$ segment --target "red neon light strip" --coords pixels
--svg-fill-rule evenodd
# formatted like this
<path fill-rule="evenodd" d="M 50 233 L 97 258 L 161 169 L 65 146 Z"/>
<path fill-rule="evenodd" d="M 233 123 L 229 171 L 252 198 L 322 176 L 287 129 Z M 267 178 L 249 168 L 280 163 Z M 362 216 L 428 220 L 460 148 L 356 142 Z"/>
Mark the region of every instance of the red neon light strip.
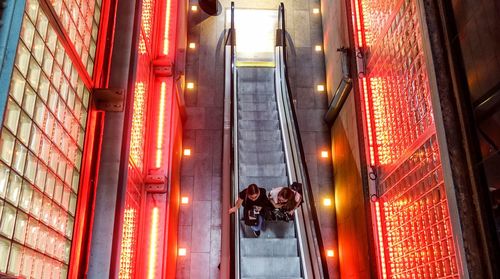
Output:
<path fill-rule="evenodd" d="M 376 202 L 375 203 L 376 219 L 377 225 L 377 234 L 379 242 L 379 253 L 381 268 L 382 278 L 387 278 L 386 264 L 385 259 L 384 245 L 383 241 L 382 230 L 381 218 L 380 205 L 378 201 Z"/>
<path fill-rule="evenodd" d="M 163 82 L 161 83 L 160 94 L 160 98 L 158 122 L 157 138 L 156 163 L 156 167 L 158 168 L 161 166 L 162 162 L 163 140 L 164 121 L 165 107 L 166 84 L 166 82 Z"/>
<path fill-rule="evenodd" d="M 356 31 L 358 39 L 358 47 L 363 47 L 363 37 L 361 21 L 361 14 L 359 6 L 358 0 L 354 0 L 355 10 L 356 27 Z"/>
<path fill-rule="evenodd" d="M 157 255 L 158 222 L 159 216 L 158 207 L 154 207 L 152 213 L 151 229 L 150 236 L 149 258 L 148 279 L 154 279 L 155 277 Z"/>
<path fill-rule="evenodd" d="M 164 55 L 168 55 L 169 53 L 169 48 L 170 40 L 169 42 L 170 24 L 170 14 L 171 4 L 171 0 L 167 0 L 166 6 L 165 17 L 165 23 L 164 36 L 163 49 L 163 53 Z"/>

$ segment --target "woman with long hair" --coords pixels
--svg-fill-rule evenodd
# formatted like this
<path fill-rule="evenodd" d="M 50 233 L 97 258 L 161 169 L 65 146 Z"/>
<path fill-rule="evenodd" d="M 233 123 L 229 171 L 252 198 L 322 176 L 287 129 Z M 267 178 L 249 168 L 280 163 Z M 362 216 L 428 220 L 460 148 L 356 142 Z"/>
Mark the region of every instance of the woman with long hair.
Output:
<path fill-rule="evenodd" d="M 294 210 L 300 205 L 302 198 L 301 194 L 293 190 L 288 187 L 278 187 L 273 189 L 269 192 L 268 197 L 270 201 L 276 209 L 282 209 L 290 215 L 294 215 Z"/>

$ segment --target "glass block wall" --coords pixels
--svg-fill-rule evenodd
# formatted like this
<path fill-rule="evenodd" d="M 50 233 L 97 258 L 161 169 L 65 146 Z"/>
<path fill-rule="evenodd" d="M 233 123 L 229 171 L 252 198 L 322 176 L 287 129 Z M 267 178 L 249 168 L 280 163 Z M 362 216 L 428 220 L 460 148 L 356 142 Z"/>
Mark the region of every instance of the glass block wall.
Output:
<path fill-rule="evenodd" d="M 38 0 L 30 0 L 26 3 L 22 24 L 0 137 L 0 277 L 4 274 L 29 278 L 66 278 L 68 269 L 78 193 L 87 115 L 89 107 L 90 86 L 84 83 L 89 77 L 82 78 L 80 68 L 86 69 L 88 75 L 92 73 L 100 10 L 100 1 L 47 1 L 45 7 L 54 7 L 60 18 L 50 18 Z M 59 20 L 67 29 L 68 37 L 62 36 L 55 28 Z M 80 55 L 81 61 L 75 61 L 70 54 L 72 48 Z"/>
<path fill-rule="evenodd" d="M 366 75 L 359 84 L 363 92 L 365 126 L 368 137 L 370 164 L 377 173 L 377 191 L 376 218 L 379 253 L 380 274 L 382 278 L 458 278 L 457 257 L 453 241 L 448 204 L 445 188 L 431 100 L 431 93 L 427 67 L 423 47 L 423 34 L 416 0 L 354 0 L 353 22 L 357 32 L 356 42 L 358 48 L 363 50 L 366 55 Z"/>

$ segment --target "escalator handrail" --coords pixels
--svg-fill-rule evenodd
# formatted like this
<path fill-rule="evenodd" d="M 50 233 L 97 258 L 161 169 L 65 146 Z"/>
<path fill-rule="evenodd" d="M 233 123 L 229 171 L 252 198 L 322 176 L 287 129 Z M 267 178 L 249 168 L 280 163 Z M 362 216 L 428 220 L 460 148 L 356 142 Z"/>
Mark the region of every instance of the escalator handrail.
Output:
<path fill-rule="evenodd" d="M 235 75 L 236 73 L 235 56 L 236 37 L 234 17 L 235 17 L 235 7 L 234 2 L 231 2 L 231 24 L 229 33 L 230 43 L 230 67 L 231 72 L 230 77 L 230 89 L 231 125 L 230 123 L 231 131 L 231 140 L 232 138 L 231 147 L 231 175 L 232 179 L 231 184 L 231 198 L 230 205 L 234 199 L 235 201 L 239 191 L 238 156 L 237 142 L 238 143 L 238 123 L 236 112 L 237 114 L 237 96 L 235 91 L 236 85 L 236 79 Z M 239 220 L 240 218 L 238 209 L 235 213 L 231 223 L 231 232 L 234 234 L 230 237 L 234 240 L 233 244 L 235 246 L 231 250 L 232 270 L 231 278 L 239 278 L 240 270 L 240 241 L 239 237 L 240 231 Z"/>
<path fill-rule="evenodd" d="M 325 256 L 321 251 L 324 251 L 324 247 L 322 239 L 318 215 L 316 209 L 311 186 L 310 178 L 305 158 L 305 154 L 299 129 L 297 116 L 293 102 L 293 96 L 290 88 L 290 83 L 287 71 L 288 67 L 287 60 L 285 13 L 284 4 L 280 3 L 278 19 L 278 27 L 281 31 L 280 41 L 277 45 L 281 45 L 283 54 L 282 57 L 283 65 L 276 65 L 284 68 L 284 83 L 283 85 L 288 94 L 287 95 L 292 118 L 292 128 L 296 141 L 295 143 L 297 146 L 300 157 L 297 163 L 301 166 L 303 179 L 302 183 L 304 189 L 308 194 L 306 195 L 308 200 L 306 201 L 309 205 L 309 209 L 314 225 L 314 231 L 319 251 L 323 278 L 329 278 L 327 263 Z M 310 249 L 315 249 L 316 245 L 309 244 Z"/>

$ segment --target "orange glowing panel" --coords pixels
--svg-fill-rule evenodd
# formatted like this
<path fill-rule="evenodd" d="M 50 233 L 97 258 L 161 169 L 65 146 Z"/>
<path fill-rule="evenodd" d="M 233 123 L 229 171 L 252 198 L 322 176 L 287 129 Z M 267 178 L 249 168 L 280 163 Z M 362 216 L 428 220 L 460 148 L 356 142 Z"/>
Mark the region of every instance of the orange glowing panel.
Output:
<path fill-rule="evenodd" d="M 159 212 L 158 208 L 154 207 L 152 212 L 151 219 L 150 243 L 149 252 L 149 256 L 148 279 L 152 279 L 155 278 L 156 262 L 157 254 L 158 226 L 159 216 Z"/>
<path fill-rule="evenodd" d="M 323 201 L 323 205 L 326 206 L 331 206 L 332 204 L 332 200 L 329 198 L 324 198 Z"/>
<path fill-rule="evenodd" d="M 319 14 L 320 12 L 319 8 L 314 8 L 313 10 L 313 14 Z"/>
<path fill-rule="evenodd" d="M 191 11 L 196 12 L 198 11 L 198 7 L 196 5 L 192 5 L 191 7 Z"/>
<path fill-rule="evenodd" d="M 195 49 L 196 48 L 196 44 L 192 42 L 190 43 L 189 44 L 189 48 L 191 49 Z"/>
<path fill-rule="evenodd" d="M 189 198 L 185 196 L 184 196 L 182 197 L 181 198 L 181 204 L 188 204 L 189 202 Z"/>
<path fill-rule="evenodd" d="M 323 50 L 322 49 L 321 45 L 316 45 L 315 47 L 315 51 L 319 52 Z"/>
<path fill-rule="evenodd" d="M 325 90 L 325 86 L 323 85 L 317 85 L 317 91 L 320 92 L 324 92 Z"/>
<path fill-rule="evenodd" d="M 324 158 L 328 158 L 328 151 L 323 151 L 325 150 L 321 151 L 321 157 Z"/>
<path fill-rule="evenodd" d="M 187 249 L 185 248 L 179 248 L 178 251 L 178 256 L 186 256 L 187 252 Z"/>
<path fill-rule="evenodd" d="M 145 104 L 146 96 L 146 88 L 144 82 L 137 82 L 135 85 L 134 96 L 133 111 L 131 132 L 130 149 L 130 156 L 138 168 L 142 169 L 143 162 L 144 148 L 144 136 L 145 116 L 146 108 Z"/>
<path fill-rule="evenodd" d="M 184 156 L 190 156 L 191 154 L 191 149 L 186 148 L 185 150 L 184 148 L 184 153 L 183 151 Z"/>
<path fill-rule="evenodd" d="M 158 168 L 162 165 L 163 141 L 164 120 L 165 106 L 166 85 L 165 81 L 161 83 L 160 92 L 160 100 L 158 118 L 157 140 L 156 153 L 156 167 Z"/>
<path fill-rule="evenodd" d="M 170 26 L 171 0 L 167 0 L 165 14 L 165 19 L 164 36 L 163 49 L 163 53 L 164 55 L 168 55 L 169 53 L 169 46 L 170 42 L 169 40 Z"/>
<path fill-rule="evenodd" d="M 192 82 L 188 82 L 186 86 L 188 90 L 189 89 L 194 89 L 194 83 Z"/>
<path fill-rule="evenodd" d="M 330 249 L 326 251 L 327 258 L 328 257 L 334 257 L 334 251 Z"/>

